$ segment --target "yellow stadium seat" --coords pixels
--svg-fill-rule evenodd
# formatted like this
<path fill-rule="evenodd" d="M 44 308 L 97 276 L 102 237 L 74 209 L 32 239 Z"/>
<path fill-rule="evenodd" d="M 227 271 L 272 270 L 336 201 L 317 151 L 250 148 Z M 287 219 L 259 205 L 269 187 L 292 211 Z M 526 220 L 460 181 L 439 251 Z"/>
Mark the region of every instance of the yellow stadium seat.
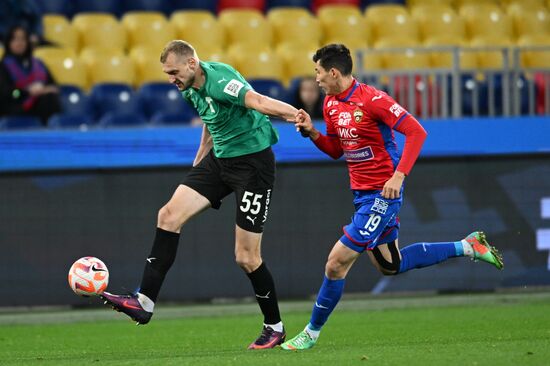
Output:
<path fill-rule="evenodd" d="M 449 35 L 456 37 L 465 38 L 466 34 L 464 21 L 457 14 L 452 7 L 445 5 L 419 5 L 412 8 L 411 13 L 412 17 L 418 22 L 421 39 L 424 40 L 434 36 L 445 35 Z"/>
<path fill-rule="evenodd" d="M 0 59 L 3 57 L 4 53 L 4 48 L 1 44 L 0 46 Z"/>
<path fill-rule="evenodd" d="M 514 25 L 514 29 L 516 37 L 520 37 L 526 35 L 545 34 L 550 38 L 550 14 L 544 6 L 537 8 L 524 8 L 520 3 L 512 3 L 507 9 L 509 15 L 512 19 Z"/>
<path fill-rule="evenodd" d="M 231 46 L 228 51 L 233 60 L 233 65 L 246 79 L 274 79 L 283 82 L 283 63 L 277 54 L 268 47 L 254 44 L 239 43 Z"/>
<path fill-rule="evenodd" d="M 57 83 L 62 84 L 68 84 L 75 85 L 83 89 L 87 89 L 88 85 L 86 68 L 77 58 L 74 50 L 70 48 L 41 47 L 34 50 L 34 56 L 42 60 L 46 65 L 54 77 Z"/>
<path fill-rule="evenodd" d="M 162 72 L 162 67 L 160 61 L 160 51 L 149 46 L 138 46 L 130 50 L 129 56 L 133 63 L 135 70 L 135 76 L 136 86 L 140 86 L 144 83 L 151 82 L 162 82 L 167 81 L 168 78 L 166 74 Z"/>
<path fill-rule="evenodd" d="M 533 11 L 539 10 L 542 8 L 546 9 L 546 7 L 543 0 L 506 0 L 501 2 L 504 9 L 506 9 L 507 13 L 510 14 L 510 10 L 514 11 L 516 9 L 521 9 L 524 11 Z"/>
<path fill-rule="evenodd" d="M 435 35 L 427 39 L 423 43 L 424 46 L 433 48 L 440 47 L 461 47 L 468 46 L 466 40 L 450 35 L 441 34 L 439 35 Z M 432 67 L 439 68 L 451 68 L 453 65 L 453 52 L 450 50 L 435 50 L 430 53 L 430 62 Z M 473 69 L 477 68 L 477 59 L 475 53 L 459 51 L 459 67 L 462 69 Z"/>
<path fill-rule="evenodd" d="M 309 76 L 310 77 L 315 75 L 315 64 L 312 59 L 313 56 L 318 48 L 316 43 L 308 45 L 290 42 L 286 42 L 278 45 L 276 51 L 283 63 L 283 75 L 284 83 L 287 84 L 291 81 L 296 78 Z"/>
<path fill-rule="evenodd" d="M 320 44 L 322 36 L 320 21 L 312 15 L 309 11 L 304 8 L 294 7 L 277 7 L 270 10 L 267 15 L 267 20 L 272 26 L 275 44 L 279 44 L 289 42 L 301 43 L 306 45 L 315 43 L 316 45 Z"/>
<path fill-rule="evenodd" d="M 505 59 L 501 51 L 480 50 L 476 52 L 477 63 L 480 68 L 499 69 L 503 68 Z M 510 47 L 514 44 L 510 39 L 495 35 L 486 35 L 484 36 L 478 36 L 473 38 L 470 42 L 470 46 L 482 48 L 485 47 Z M 511 68 L 511 52 L 509 52 L 508 64 Z"/>
<path fill-rule="evenodd" d="M 462 6 L 466 5 L 475 4 L 473 5 L 483 4 L 499 5 L 499 0 L 455 0 L 455 7 L 460 9 Z"/>
<path fill-rule="evenodd" d="M 166 44 L 175 38 L 176 33 L 174 27 L 168 22 L 163 14 L 159 12 L 142 12 L 137 11 L 126 13 L 121 20 L 126 30 L 128 37 L 128 41 L 129 49 L 141 45 L 149 45 L 162 51 Z"/>
<path fill-rule="evenodd" d="M 407 7 L 411 8 L 417 6 L 421 6 L 428 5 L 433 6 L 431 5 L 440 6 L 438 5 L 452 6 L 454 1 L 455 0 L 408 0 L 406 1 Z"/>
<path fill-rule="evenodd" d="M 218 17 L 219 22 L 221 23 L 225 30 L 229 44 L 246 43 L 261 43 L 270 46 L 273 40 L 271 25 L 266 19 L 260 11 L 252 9 L 228 9 L 221 12 Z"/>
<path fill-rule="evenodd" d="M 203 10 L 191 10 L 187 11 L 178 11 L 171 14 L 170 22 L 176 30 L 176 38 L 184 40 L 190 43 L 194 46 L 198 44 L 207 44 L 223 48 L 225 43 L 225 34 L 224 29 L 211 12 Z"/>
<path fill-rule="evenodd" d="M 544 50 L 544 49 L 539 50 L 535 49 L 523 49 L 520 51 L 521 67 L 547 68 L 550 64 L 550 52 L 548 49 Z M 537 34 L 521 36 L 518 40 L 517 45 L 521 47 L 537 46 L 545 46 L 546 48 L 550 47 L 550 39 L 549 35 Z"/>
<path fill-rule="evenodd" d="M 81 48 L 90 47 L 119 48 L 125 50 L 127 42 L 125 29 L 112 14 L 102 13 L 77 13 L 72 21 L 73 27 L 78 31 L 80 39 Z"/>
<path fill-rule="evenodd" d="M 468 38 L 471 39 L 478 36 L 500 36 L 511 39 L 513 36 L 513 29 L 511 20 L 501 9 L 498 5 L 492 4 L 466 4 L 460 8 L 459 13 L 465 21 Z"/>
<path fill-rule="evenodd" d="M 126 56 L 115 56 L 111 57 L 99 58 L 95 61 L 93 69 L 87 68 L 91 86 L 100 83 L 122 83 L 132 85 L 134 85 L 135 79 L 135 73 L 134 66 L 130 58 Z"/>
<path fill-rule="evenodd" d="M 228 64 L 233 64 L 231 57 L 225 52 L 223 50 L 220 45 L 212 46 L 204 45 L 196 49 L 200 60 L 207 61 L 216 62 L 220 62 Z"/>
<path fill-rule="evenodd" d="M 324 36 L 323 42 L 327 44 L 327 40 L 338 38 L 356 38 L 365 43 L 370 42 L 370 35 L 368 26 L 363 15 L 357 7 L 350 5 L 324 5 L 318 11 L 317 16 L 320 21 Z"/>
<path fill-rule="evenodd" d="M 95 64 L 98 60 L 108 58 L 117 57 L 121 57 L 125 55 L 124 50 L 117 48 L 88 47 L 83 49 L 82 49 L 79 55 L 79 59 L 87 66 L 88 70 L 95 67 Z"/>
<path fill-rule="evenodd" d="M 374 48 L 378 50 L 391 49 L 397 49 L 395 50 L 389 50 L 380 54 L 382 67 L 390 69 L 413 69 L 429 67 L 430 63 L 429 61 L 430 57 L 429 52 L 417 51 L 413 49 L 419 46 L 418 40 L 406 37 L 395 37 L 387 37 L 375 43 Z M 397 50 L 398 47 L 401 50 Z"/>
<path fill-rule="evenodd" d="M 417 23 L 410 15 L 406 8 L 404 6 L 393 4 L 386 5 L 382 4 L 383 5 L 372 5 L 366 8 L 365 15 L 367 23 L 370 27 L 374 44 L 381 39 L 389 36 L 394 37 L 406 36 L 406 37 L 419 40 L 419 32 Z"/>
<path fill-rule="evenodd" d="M 48 14 L 43 16 L 44 38 L 48 41 L 53 43 L 61 47 L 66 47 L 71 48 L 77 51 L 79 47 L 78 34 L 66 18 L 61 15 Z"/>

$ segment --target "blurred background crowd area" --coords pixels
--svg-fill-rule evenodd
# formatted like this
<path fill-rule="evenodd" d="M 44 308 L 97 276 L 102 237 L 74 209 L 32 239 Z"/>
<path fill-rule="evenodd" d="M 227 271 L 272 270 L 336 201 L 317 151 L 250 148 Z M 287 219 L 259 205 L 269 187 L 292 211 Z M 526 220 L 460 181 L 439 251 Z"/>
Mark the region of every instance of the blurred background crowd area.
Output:
<path fill-rule="evenodd" d="M 4 73 L 0 95 L 0 129 L 14 129 L 41 127 L 58 128 L 180 124 L 200 124 L 196 114 L 182 99 L 176 88 L 168 83 L 159 63 L 159 55 L 166 43 L 173 39 L 184 39 L 194 46 L 202 60 L 226 62 L 234 66 L 257 91 L 305 108 L 319 119 L 322 96 L 314 82 L 314 65 L 310 58 L 318 48 L 328 43 L 345 43 L 353 53 L 355 62 L 354 73 L 360 79 L 387 91 L 412 112 L 424 118 L 441 117 L 520 115 L 542 115 L 550 113 L 550 0 L 409 0 L 405 1 L 361 0 L 4 0 L 0 5 L 0 31 L 5 41 L 1 50 Z M 20 38 L 29 45 L 17 54 L 10 46 L 17 34 L 12 31 L 18 26 L 25 28 Z"/>

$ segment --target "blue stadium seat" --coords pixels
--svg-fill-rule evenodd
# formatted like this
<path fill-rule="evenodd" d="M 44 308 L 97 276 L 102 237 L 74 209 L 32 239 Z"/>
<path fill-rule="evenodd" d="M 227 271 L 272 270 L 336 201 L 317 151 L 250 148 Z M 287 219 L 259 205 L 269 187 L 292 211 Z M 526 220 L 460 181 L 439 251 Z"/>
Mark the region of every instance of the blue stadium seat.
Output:
<path fill-rule="evenodd" d="M 134 127 L 143 126 L 147 125 L 147 121 L 143 115 L 138 113 L 111 112 L 109 112 L 102 117 L 99 121 L 99 126 L 105 128 L 130 127 Z"/>
<path fill-rule="evenodd" d="M 92 88 L 90 95 L 96 118 L 100 118 L 104 115 L 109 112 L 130 113 L 143 114 L 143 109 L 136 94 L 129 85 L 125 84 L 107 83 L 97 84 Z"/>
<path fill-rule="evenodd" d="M 79 87 L 68 85 L 61 85 L 60 88 L 60 94 L 62 106 L 63 114 L 80 115 L 91 115 L 92 113 L 90 97 L 85 94 Z"/>
<path fill-rule="evenodd" d="M 195 116 L 191 115 L 186 115 L 179 113 L 169 113 L 160 111 L 160 112 L 155 113 L 152 117 L 150 121 L 152 125 L 189 125 Z"/>
<path fill-rule="evenodd" d="M 68 18 L 71 18 L 73 14 L 73 2 L 70 0 L 42 0 L 36 2 L 42 14 L 55 14 L 62 15 Z"/>
<path fill-rule="evenodd" d="M 255 91 L 261 94 L 266 95 L 275 99 L 287 101 L 287 93 L 283 85 L 279 81 L 270 79 L 252 79 L 248 80 L 251 85 Z"/>
<path fill-rule="evenodd" d="M 67 128 L 74 129 L 78 129 L 85 130 L 94 125 L 95 125 L 95 122 L 90 115 L 86 114 L 56 114 L 48 120 L 48 128 L 62 129 Z"/>
<path fill-rule="evenodd" d="M 136 11 L 158 11 L 168 15 L 172 12 L 172 4 L 170 0 L 123 0 L 123 12 Z"/>
<path fill-rule="evenodd" d="M 31 129 L 42 128 L 43 126 L 39 118 L 31 116 L 8 116 L 0 119 L 0 129 L 4 130 L 8 130 Z"/>
<path fill-rule="evenodd" d="M 196 111 L 183 99 L 177 88 L 173 85 L 166 83 L 146 83 L 138 91 L 140 103 L 142 105 L 147 117 L 151 118 L 156 114 L 160 112 L 168 114 L 180 115 L 185 120 L 190 120 L 197 115 Z"/>
<path fill-rule="evenodd" d="M 122 13 L 122 9 L 120 0 L 73 0 L 72 2 L 74 5 L 74 13 L 89 12 L 97 12 L 110 13 L 117 17 L 119 17 Z"/>
<path fill-rule="evenodd" d="M 172 0 L 172 6 L 174 11 L 181 10 L 194 9 L 203 10 L 207 10 L 215 14 L 217 13 L 217 6 L 218 0 Z"/>
<path fill-rule="evenodd" d="M 267 8 L 268 10 L 272 8 L 279 7 L 302 7 L 307 9 L 310 10 L 311 8 L 312 1 L 310 0 L 267 0 Z"/>

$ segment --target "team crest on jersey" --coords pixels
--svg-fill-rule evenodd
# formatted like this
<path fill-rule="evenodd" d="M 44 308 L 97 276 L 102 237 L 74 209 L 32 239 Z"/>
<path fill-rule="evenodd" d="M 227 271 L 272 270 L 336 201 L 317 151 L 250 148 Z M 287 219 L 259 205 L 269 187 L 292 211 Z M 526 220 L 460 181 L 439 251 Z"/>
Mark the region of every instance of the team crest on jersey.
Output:
<path fill-rule="evenodd" d="M 355 122 L 359 123 L 362 120 L 363 116 L 363 111 L 359 109 L 353 112 L 353 114 Z"/>

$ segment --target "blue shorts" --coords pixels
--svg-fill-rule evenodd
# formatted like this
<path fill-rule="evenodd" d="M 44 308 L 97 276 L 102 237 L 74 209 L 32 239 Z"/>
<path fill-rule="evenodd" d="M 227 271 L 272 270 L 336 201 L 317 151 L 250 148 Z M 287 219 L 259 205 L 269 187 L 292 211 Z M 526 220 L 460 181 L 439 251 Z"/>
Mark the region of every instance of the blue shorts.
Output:
<path fill-rule="evenodd" d="M 378 245 L 392 242 L 398 238 L 399 224 L 398 213 L 401 207 L 403 199 L 403 188 L 400 193 L 400 197 L 396 199 L 386 199 L 381 196 L 381 191 L 362 191 L 354 190 L 354 203 L 356 211 L 353 216 L 350 224 L 343 227 L 344 234 L 340 239 L 341 242 L 351 249 L 360 253 L 366 250 L 372 250 Z"/>

